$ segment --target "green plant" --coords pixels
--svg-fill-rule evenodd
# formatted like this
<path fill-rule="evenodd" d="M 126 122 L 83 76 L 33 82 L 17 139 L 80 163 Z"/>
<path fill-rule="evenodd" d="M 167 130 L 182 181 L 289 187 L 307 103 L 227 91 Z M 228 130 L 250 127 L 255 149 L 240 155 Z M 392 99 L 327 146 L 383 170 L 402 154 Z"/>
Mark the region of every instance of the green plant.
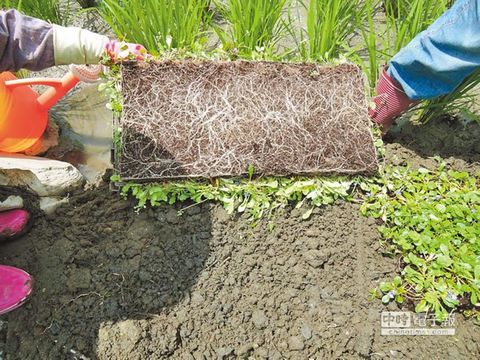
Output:
<path fill-rule="evenodd" d="M 359 14 L 357 11 L 356 20 L 363 43 L 359 46 L 350 50 L 348 57 L 359 65 L 368 78 L 369 88 L 372 96 L 378 78 L 378 74 L 381 63 L 381 61 L 378 49 L 379 45 L 379 41 L 377 33 L 377 29 L 378 25 L 375 21 L 375 17 L 381 3 L 381 0 L 365 0 L 364 6 L 365 6 L 364 14 Z"/>
<path fill-rule="evenodd" d="M 378 229 L 389 246 L 388 250 L 401 256 L 401 277 L 380 285 L 384 301 L 394 300 L 401 303 L 406 299 L 415 303 L 416 312 L 433 311 L 439 320 L 445 319 L 450 309 L 454 309 L 461 305 L 471 308 L 478 305 L 480 294 L 480 174 L 475 176 L 465 173 L 446 169 L 445 164 L 441 163 L 435 172 L 422 168 L 415 170 L 408 168 L 387 168 L 380 179 L 362 183 L 362 187 L 367 193 L 362 209 L 362 214 L 382 219 L 384 224 Z"/>
<path fill-rule="evenodd" d="M 282 19 L 285 8 L 286 0 L 229 0 L 225 1 L 213 0 L 218 11 L 227 23 L 226 29 L 220 25 L 215 26 L 215 30 L 218 35 L 223 46 L 226 50 L 237 49 L 241 56 L 250 57 L 254 52 L 272 54 L 285 33 L 286 28 L 286 24 Z"/>
<path fill-rule="evenodd" d="M 447 114 L 452 115 L 461 115 L 465 118 L 471 120 L 480 121 L 480 117 L 473 110 L 478 100 L 478 96 L 476 92 L 480 83 L 480 70 L 476 70 L 466 79 L 452 92 L 441 97 L 425 101 L 419 112 L 418 117 L 420 122 L 425 123 L 433 119 L 442 117 Z"/>
<path fill-rule="evenodd" d="M 389 0 L 385 2 L 386 22 L 386 31 L 384 39 L 384 45 L 382 51 L 385 60 L 387 61 L 404 47 L 418 34 L 424 30 L 446 11 L 451 1 L 447 0 Z"/>
<path fill-rule="evenodd" d="M 5 9 L 14 8 L 27 15 L 48 21 L 55 24 L 66 25 L 70 19 L 71 15 L 71 1 L 69 0 L 63 2 L 59 0 L 0 0 L 0 7 Z"/>
<path fill-rule="evenodd" d="M 140 43 L 146 47 L 150 53 L 155 55 L 170 49 L 178 48 L 195 49 L 207 41 L 207 31 L 213 15 L 210 10 L 210 0 L 125 0 L 121 1 L 113 0 L 102 0 L 99 5 L 98 10 L 107 23 L 111 26 L 117 37 L 128 42 Z"/>
<path fill-rule="evenodd" d="M 382 293 L 382 302 L 386 304 L 393 300 L 400 304 L 404 302 L 405 296 L 407 292 L 405 289 L 403 282 L 400 276 L 396 276 L 391 282 L 381 282 L 379 288 Z"/>
<path fill-rule="evenodd" d="M 217 179 L 213 182 L 189 180 L 164 183 L 144 184 L 128 183 L 122 186 L 121 193 L 125 196 L 132 194 L 138 201 L 138 208 L 143 208 L 148 204 L 155 207 L 162 203 L 173 204 L 177 202 L 190 201 L 197 203 L 208 201 L 215 201 L 221 203 L 229 214 L 236 212 L 249 214 L 253 224 L 264 217 L 268 218 L 274 215 L 276 210 L 280 209 L 292 204 L 298 208 L 308 205 L 303 218 L 308 218 L 315 207 L 334 203 L 338 199 L 352 200 L 351 192 L 356 181 L 343 178 L 304 178 L 300 177 L 280 178 L 270 177 L 255 179 L 250 178 L 232 179 Z M 114 177 L 111 181 L 119 181 L 119 177 Z"/>
<path fill-rule="evenodd" d="M 365 21 L 367 14 L 367 7 L 364 0 L 309 0 L 308 4 L 302 0 L 300 2 L 307 11 L 307 23 L 306 30 L 302 30 L 298 36 L 295 36 L 298 48 L 303 59 L 310 60 L 329 60 L 337 58 L 348 49 L 348 41 L 355 33 L 358 29 L 358 24 Z"/>
<path fill-rule="evenodd" d="M 380 66 L 388 63 L 392 57 L 404 47 L 418 34 L 424 30 L 438 18 L 451 4 L 451 0 L 364 0 L 365 10 L 361 12 L 362 16 L 357 16 L 356 24 L 360 31 L 363 44 L 351 50 L 349 57 L 359 64 L 367 75 L 370 87 L 373 89 L 377 81 Z M 383 7 L 385 18 L 384 26 L 377 15 Z"/>

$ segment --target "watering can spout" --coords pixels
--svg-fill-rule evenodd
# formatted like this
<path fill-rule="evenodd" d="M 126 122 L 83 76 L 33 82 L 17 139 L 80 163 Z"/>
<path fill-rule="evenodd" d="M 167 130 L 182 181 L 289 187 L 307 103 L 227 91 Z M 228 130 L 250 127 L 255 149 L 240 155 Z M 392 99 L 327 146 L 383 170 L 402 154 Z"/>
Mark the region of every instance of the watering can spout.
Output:
<path fill-rule="evenodd" d="M 101 67 L 85 68 L 80 67 L 72 67 L 70 72 L 61 79 L 40 78 L 30 79 L 18 79 L 10 72 L 0 73 L 0 151 L 13 153 L 24 151 L 33 145 L 42 135 L 47 125 L 48 119 L 48 110 L 72 89 L 79 81 L 94 82 L 98 79 L 98 75 Z M 30 86 L 32 85 L 42 85 L 49 86 L 48 90 L 39 96 Z"/>

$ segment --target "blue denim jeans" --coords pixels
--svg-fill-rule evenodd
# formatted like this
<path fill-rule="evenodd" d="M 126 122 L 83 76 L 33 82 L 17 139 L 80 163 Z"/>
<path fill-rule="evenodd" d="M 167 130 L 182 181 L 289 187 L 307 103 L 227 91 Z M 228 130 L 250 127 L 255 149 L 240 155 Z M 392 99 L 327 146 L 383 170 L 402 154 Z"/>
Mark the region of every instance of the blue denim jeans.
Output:
<path fill-rule="evenodd" d="M 410 43 L 391 59 L 389 66 L 388 73 L 401 84 L 408 97 L 414 100 L 429 99 L 450 93 L 468 76 L 480 66 L 480 0 L 457 0 L 452 7 L 424 31 L 415 37 Z"/>

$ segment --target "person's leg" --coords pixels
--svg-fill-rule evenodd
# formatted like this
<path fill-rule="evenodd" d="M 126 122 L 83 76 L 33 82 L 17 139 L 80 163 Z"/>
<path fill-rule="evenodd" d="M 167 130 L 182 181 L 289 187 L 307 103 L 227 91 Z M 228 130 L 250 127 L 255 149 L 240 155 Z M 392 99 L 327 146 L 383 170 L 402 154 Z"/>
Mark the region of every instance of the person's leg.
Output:
<path fill-rule="evenodd" d="M 0 315 L 7 313 L 19 307 L 27 300 L 32 290 L 32 285 L 33 281 L 29 274 L 24 271 L 23 270 L 8 266 L 0 265 Z"/>
<path fill-rule="evenodd" d="M 415 37 L 410 43 L 391 59 L 387 70 L 383 69 L 376 87 L 377 96 L 373 100 L 374 105 L 369 110 L 370 118 L 381 126 L 384 134 L 388 131 L 395 119 L 419 101 L 436 97 L 450 93 L 468 76 L 480 66 L 480 0 L 457 0 L 452 7 L 447 11 L 426 30 Z"/>
<path fill-rule="evenodd" d="M 410 100 L 420 100 L 433 98 L 450 93 L 469 75 L 480 66 L 480 0 L 457 0 L 451 8 L 447 11 L 426 30 L 418 35 L 404 48 L 391 59 L 387 73 L 399 83 Z"/>

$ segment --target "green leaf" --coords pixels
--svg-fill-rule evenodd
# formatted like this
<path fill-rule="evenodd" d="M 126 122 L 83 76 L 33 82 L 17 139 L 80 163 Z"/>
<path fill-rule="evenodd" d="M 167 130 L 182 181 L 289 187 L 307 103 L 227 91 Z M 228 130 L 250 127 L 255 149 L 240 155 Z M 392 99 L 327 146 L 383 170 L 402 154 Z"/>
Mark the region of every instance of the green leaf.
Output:
<path fill-rule="evenodd" d="M 425 300 L 422 300 L 416 305 L 415 310 L 418 313 L 427 312 L 430 308 L 430 307 Z"/>
<path fill-rule="evenodd" d="M 452 263 L 452 262 L 451 258 L 447 255 L 444 255 L 442 254 L 437 256 L 437 260 L 436 260 L 439 265 L 443 267 L 449 267 Z"/>

